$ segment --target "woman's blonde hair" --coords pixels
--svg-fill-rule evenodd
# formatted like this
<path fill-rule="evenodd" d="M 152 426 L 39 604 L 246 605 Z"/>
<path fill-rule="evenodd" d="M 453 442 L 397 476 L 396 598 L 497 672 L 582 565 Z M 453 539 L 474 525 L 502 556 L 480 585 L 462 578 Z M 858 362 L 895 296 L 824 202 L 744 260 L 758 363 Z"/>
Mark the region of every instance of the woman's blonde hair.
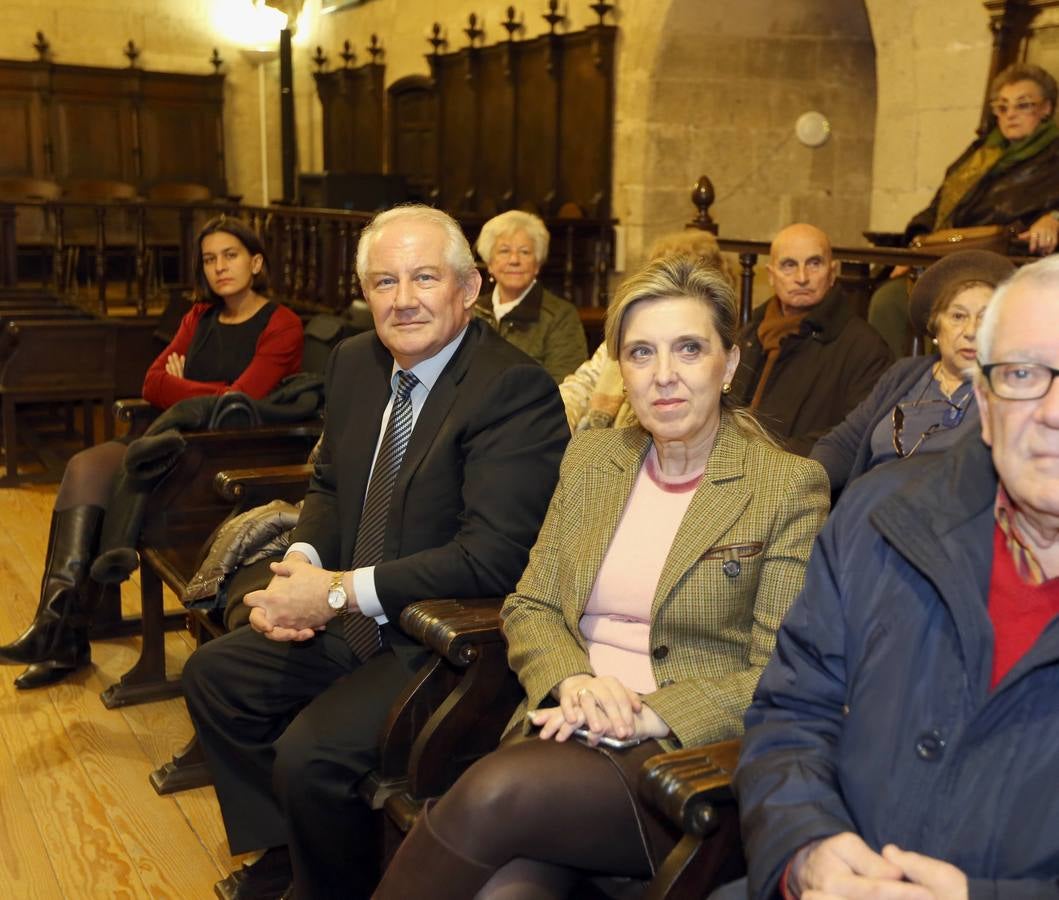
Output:
<path fill-rule="evenodd" d="M 726 352 L 736 345 L 740 328 L 737 311 L 737 301 L 732 287 L 716 268 L 705 263 L 699 257 L 682 252 L 653 259 L 621 283 L 608 309 L 605 325 L 605 339 L 608 355 L 615 361 L 619 360 L 625 322 L 630 310 L 637 305 L 667 299 L 689 298 L 703 303 L 709 310 L 714 327 Z M 778 444 L 751 411 L 739 404 L 730 393 L 721 393 L 720 408 L 733 416 L 735 426 L 748 438 L 763 441 L 778 449 Z"/>

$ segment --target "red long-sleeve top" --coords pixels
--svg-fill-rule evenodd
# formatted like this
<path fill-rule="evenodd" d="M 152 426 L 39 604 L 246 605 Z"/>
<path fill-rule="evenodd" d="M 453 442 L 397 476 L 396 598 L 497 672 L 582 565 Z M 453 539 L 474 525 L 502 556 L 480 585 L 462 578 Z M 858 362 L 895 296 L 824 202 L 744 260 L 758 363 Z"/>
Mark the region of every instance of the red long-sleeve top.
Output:
<path fill-rule="evenodd" d="M 199 322 L 211 305 L 196 302 L 184 317 L 172 341 L 150 366 L 145 376 L 142 396 L 155 407 L 166 408 L 185 398 L 221 394 L 231 391 L 240 391 L 255 399 L 262 399 L 286 376 L 300 371 L 303 351 L 303 330 L 299 317 L 288 308 L 278 304 L 258 339 L 253 360 L 233 383 L 194 381 L 166 373 L 166 361 L 172 352 L 186 356 Z"/>

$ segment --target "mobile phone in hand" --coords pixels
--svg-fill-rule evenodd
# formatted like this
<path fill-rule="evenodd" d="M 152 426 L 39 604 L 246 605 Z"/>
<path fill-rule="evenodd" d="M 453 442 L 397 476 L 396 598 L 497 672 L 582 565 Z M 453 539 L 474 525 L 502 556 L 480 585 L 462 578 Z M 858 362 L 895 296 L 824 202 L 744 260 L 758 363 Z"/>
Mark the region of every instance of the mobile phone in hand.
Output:
<path fill-rule="evenodd" d="M 637 737 L 622 739 L 607 735 L 605 735 L 599 738 L 598 743 L 610 748 L 617 749 L 625 749 L 636 746 L 645 739 Z M 590 730 L 585 727 L 576 729 L 573 733 L 574 736 L 586 742 L 590 740 L 591 734 Z"/>

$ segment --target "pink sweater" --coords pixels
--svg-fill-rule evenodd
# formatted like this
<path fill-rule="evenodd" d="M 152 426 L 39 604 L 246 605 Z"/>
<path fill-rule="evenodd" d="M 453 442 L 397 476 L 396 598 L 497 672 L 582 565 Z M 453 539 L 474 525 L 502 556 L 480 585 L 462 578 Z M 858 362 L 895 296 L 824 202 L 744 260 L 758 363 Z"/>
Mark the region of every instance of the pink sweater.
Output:
<path fill-rule="evenodd" d="M 598 574 L 580 623 L 580 629 L 588 645 L 590 661 L 596 676 L 613 675 L 629 688 L 645 695 L 657 689 L 649 657 L 651 609 L 655 591 L 665 563 L 681 523 L 702 476 L 702 471 L 670 478 L 660 472 L 656 451 L 652 446 L 640 471 Z"/>

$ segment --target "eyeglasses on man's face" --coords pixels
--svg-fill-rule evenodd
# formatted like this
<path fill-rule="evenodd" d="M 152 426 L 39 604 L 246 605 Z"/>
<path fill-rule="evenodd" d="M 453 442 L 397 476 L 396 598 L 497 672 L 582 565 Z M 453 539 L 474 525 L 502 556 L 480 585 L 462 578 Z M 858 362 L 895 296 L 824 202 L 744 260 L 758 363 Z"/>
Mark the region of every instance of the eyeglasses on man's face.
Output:
<path fill-rule="evenodd" d="M 1059 369 L 1036 363 L 1008 362 L 986 364 L 979 363 L 979 367 L 986 378 L 992 392 L 1001 399 L 1018 400 L 1031 400 L 1043 398 L 1050 389 L 1054 379 L 1059 373 Z"/>
<path fill-rule="evenodd" d="M 990 107 L 994 115 L 999 117 L 1006 115 L 1010 111 L 1020 115 L 1025 115 L 1035 111 L 1042 101 L 1036 100 L 1023 99 L 1009 105 L 1006 101 L 991 101 Z"/>

